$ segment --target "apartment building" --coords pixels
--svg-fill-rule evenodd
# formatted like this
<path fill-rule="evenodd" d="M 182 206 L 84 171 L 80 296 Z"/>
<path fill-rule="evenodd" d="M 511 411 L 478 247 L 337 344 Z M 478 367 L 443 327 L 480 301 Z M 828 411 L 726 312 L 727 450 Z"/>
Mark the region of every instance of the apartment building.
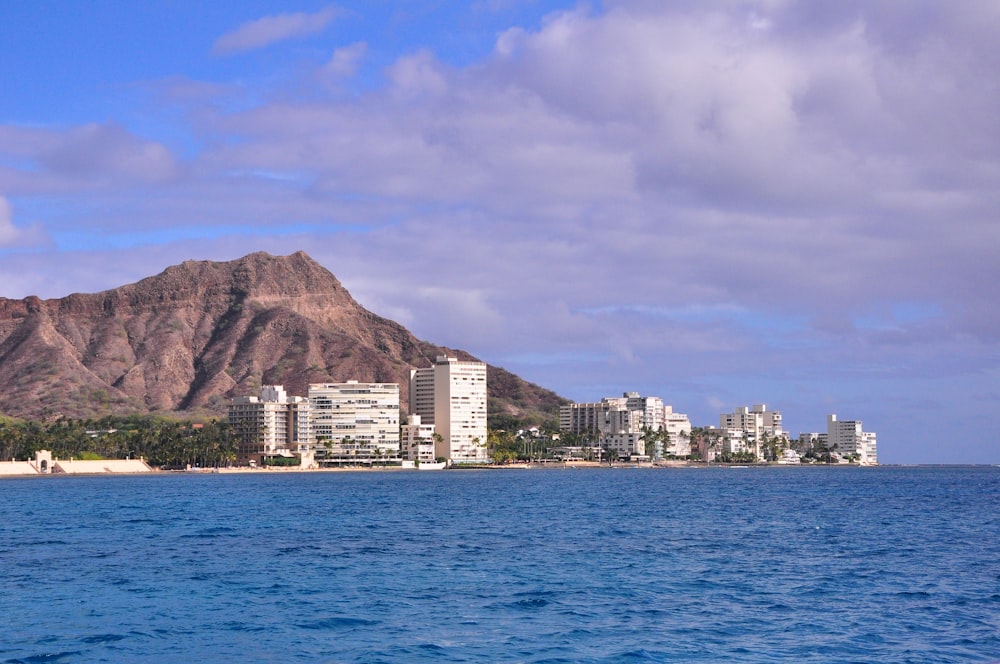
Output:
<path fill-rule="evenodd" d="M 684 457 L 689 454 L 683 434 L 688 434 L 692 428 L 686 414 L 674 413 L 671 406 L 665 406 L 660 397 L 644 397 L 635 392 L 625 392 L 622 397 L 606 397 L 599 402 L 566 404 L 560 407 L 560 430 L 577 435 L 602 448 L 615 451 L 620 456 L 662 458 L 666 453 Z M 670 437 L 665 446 L 663 440 L 658 438 L 650 445 L 643 434 L 644 430 L 665 431 Z"/>
<path fill-rule="evenodd" d="M 785 435 L 782 426 L 782 414 L 778 411 L 768 410 L 766 404 L 756 404 L 751 407 L 742 407 L 737 409 L 732 413 L 720 415 L 720 428 L 727 429 L 734 429 L 742 432 L 755 439 L 759 439 L 763 434 L 772 437 L 781 437 Z"/>
<path fill-rule="evenodd" d="M 609 408 L 606 398 L 603 402 L 589 403 L 575 403 L 560 405 L 559 422 L 560 431 L 586 437 L 591 437 L 596 443 L 605 426 L 605 414 Z"/>
<path fill-rule="evenodd" d="M 605 435 L 624 433 L 640 433 L 645 412 L 638 412 L 633 416 L 629 409 L 629 394 L 627 393 L 621 397 L 606 397 L 599 402 L 563 404 L 560 408 L 560 430 L 587 438 L 596 443 Z M 633 400 L 633 406 L 638 406 L 638 400 Z"/>
<path fill-rule="evenodd" d="M 485 362 L 461 361 L 453 357 L 439 356 L 432 367 L 410 370 L 410 415 L 418 415 L 424 424 L 432 425 L 439 436 L 436 440 L 435 457 L 443 457 L 455 463 L 483 463 L 488 461 L 487 440 L 487 368 Z"/>
<path fill-rule="evenodd" d="M 643 397 L 637 392 L 628 392 L 623 394 L 626 410 L 633 414 L 633 419 L 638 420 L 639 429 L 648 428 L 657 431 L 662 430 L 664 423 L 664 405 L 661 397 Z"/>
<path fill-rule="evenodd" d="M 856 457 L 859 463 L 866 465 L 874 465 L 878 464 L 877 455 L 877 437 L 875 433 L 863 431 L 862 420 L 838 420 L 836 414 L 829 414 L 827 424 L 827 445 L 830 450 L 841 458 Z"/>
<path fill-rule="evenodd" d="M 828 437 L 826 432 L 800 432 L 795 447 L 797 451 L 803 454 L 810 452 L 814 452 L 828 449 L 827 441 Z"/>
<path fill-rule="evenodd" d="M 691 454 L 690 434 L 692 426 L 687 414 L 673 412 L 672 406 L 666 404 L 663 408 L 663 429 L 667 432 L 669 439 L 664 445 L 663 453 L 680 457 L 685 457 Z"/>
<path fill-rule="evenodd" d="M 400 449 L 399 406 L 400 398 L 399 383 L 361 383 L 356 380 L 342 383 L 328 383 L 310 384 L 308 394 L 312 423 L 312 432 L 316 442 L 316 462 L 322 465 L 338 465 L 370 462 L 390 458 L 398 458 Z"/>
<path fill-rule="evenodd" d="M 237 463 L 243 465 L 265 464 L 270 458 L 281 457 L 308 456 L 314 442 L 311 425 L 309 401 L 302 397 L 288 396 L 281 385 L 264 385 L 259 396 L 246 396 L 233 398 L 228 410 L 228 421 L 232 428 L 237 442 Z"/>
<path fill-rule="evenodd" d="M 744 444 L 731 443 L 728 447 L 732 448 L 730 454 L 738 451 L 753 452 L 758 460 L 764 460 L 764 456 L 761 443 L 763 437 L 774 438 L 788 438 L 783 430 L 782 417 L 780 411 L 768 410 L 766 404 L 755 404 L 751 407 L 745 406 L 738 408 L 732 413 L 720 414 L 719 428 L 732 433 L 727 434 L 727 439 L 734 441 L 737 436 L 746 439 Z"/>
<path fill-rule="evenodd" d="M 411 414 L 408 419 L 408 423 L 401 426 L 401 439 L 402 457 L 407 460 L 425 463 L 436 461 L 434 436 L 435 432 L 434 425 L 423 423 L 420 415 Z"/>

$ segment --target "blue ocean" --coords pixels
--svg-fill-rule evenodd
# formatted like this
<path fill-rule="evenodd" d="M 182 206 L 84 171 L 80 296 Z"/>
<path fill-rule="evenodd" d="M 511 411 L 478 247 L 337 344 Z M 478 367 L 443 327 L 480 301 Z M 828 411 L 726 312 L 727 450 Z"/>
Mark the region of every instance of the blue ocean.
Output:
<path fill-rule="evenodd" d="M 0 662 L 777 662 L 959 662 L 1000 660 L 1000 468 L 719 468 L 679 469 L 574 469 L 411 472 L 197 474 L 0 480 L 4 514 L 0 526 Z"/>

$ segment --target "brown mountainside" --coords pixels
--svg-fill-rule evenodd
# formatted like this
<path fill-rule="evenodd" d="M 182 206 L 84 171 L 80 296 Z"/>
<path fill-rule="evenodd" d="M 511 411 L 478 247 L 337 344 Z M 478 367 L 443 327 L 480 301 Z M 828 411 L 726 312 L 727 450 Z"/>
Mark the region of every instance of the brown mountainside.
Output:
<path fill-rule="evenodd" d="M 305 395 L 310 382 L 368 381 L 399 382 L 405 411 L 409 368 L 427 366 L 440 353 L 473 360 L 469 354 L 418 340 L 401 325 L 371 313 L 358 304 L 332 274 L 301 251 L 281 258 L 259 252 L 231 262 L 187 261 L 137 283 L 94 294 L 76 294 L 46 301 L 33 296 L 20 300 L 0 299 L 0 414 L 31 418 L 88 417 L 109 413 L 164 412 L 223 415 L 230 397 L 257 393 L 261 384 L 283 384 L 290 394 Z M 488 376 L 490 411 L 524 415 L 554 413 L 563 399 L 502 369 L 490 366 Z"/>

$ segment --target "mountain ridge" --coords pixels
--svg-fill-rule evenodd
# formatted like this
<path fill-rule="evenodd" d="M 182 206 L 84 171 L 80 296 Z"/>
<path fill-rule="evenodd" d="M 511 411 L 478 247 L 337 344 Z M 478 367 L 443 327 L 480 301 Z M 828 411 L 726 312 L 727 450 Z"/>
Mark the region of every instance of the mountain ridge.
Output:
<path fill-rule="evenodd" d="M 76 293 L 46 301 L 33 295 L 19 300 L 0 298 L 0 387 L 0 414 L 38 419 L 143 412 L 222 416 L 230 397 L 257 393 L 261 384 L 284 384 L 288 393 L 305 395 L 309 383 L 353 380 L 400 383 L 402 409 L 408 407 L 408 369 L 427 366 L 440 354 L 476 360 L 470 353 L 420 340 L 400 324 L 364 309 L 332 273 L 300 250 L 285 257 L 256 252 L 232 261 L 185 261 L 136 282 L 96 293 Z M 552 417 L 563 398 L 498 367 L 487 365 L 491 413 Z"/>

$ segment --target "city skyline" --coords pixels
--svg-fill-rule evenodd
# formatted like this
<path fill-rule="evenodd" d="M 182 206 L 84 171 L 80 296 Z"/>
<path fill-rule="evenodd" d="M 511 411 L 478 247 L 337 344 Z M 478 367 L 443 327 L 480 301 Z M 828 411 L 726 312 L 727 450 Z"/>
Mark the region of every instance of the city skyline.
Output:
<path fill-rule="evenodd" d="M 1000 403 L 1000 311 L 991 290 L 1000 280 L 1000 127 L 997 123 L 1000 13 L 995 3 L 750 2 L 494 0 L 434 4 L 250 0 L 231 7 L 182 1 L 167 3 L 5 3 L 0 15 L 0 298 L 52 297 L 117 288 L 187 259 L 231 260 L 256 250 L 286 255 L 302 248 L 331 271 L 362 305 L 436 344 L 459 348 L 580 403 L 629 391 L 659 396 L 701 423 L 747 403 L 775 404 L 791 432 L 822 430 L 830 412 L 877 430 L 880 463 L 999 463 L 1000 439 L 984 425 Z"/>

